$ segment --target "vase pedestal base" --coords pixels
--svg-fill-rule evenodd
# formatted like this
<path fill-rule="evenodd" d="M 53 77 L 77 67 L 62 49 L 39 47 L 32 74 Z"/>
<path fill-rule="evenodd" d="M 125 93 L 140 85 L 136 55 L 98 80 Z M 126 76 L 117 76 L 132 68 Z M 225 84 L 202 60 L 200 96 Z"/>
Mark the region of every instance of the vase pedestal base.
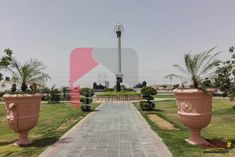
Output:
<path fill-rule="evenodd" d="M 210 143 L 204 139 L 203 138 L 201 139 L 193 140 L 189 139 L 185 139 L 185 142 L 186 140 L 189 144 L 194 145 L 210 145 Z"/>
<path fill-rule="evenodd" d="M 28 133 L 20 133 L 19 138 L 14 144 L 15 145 L 19 145 L 17 146 L 24 145 L 28 145 L 32 143 L 32 141 L 28 139 Z"/>

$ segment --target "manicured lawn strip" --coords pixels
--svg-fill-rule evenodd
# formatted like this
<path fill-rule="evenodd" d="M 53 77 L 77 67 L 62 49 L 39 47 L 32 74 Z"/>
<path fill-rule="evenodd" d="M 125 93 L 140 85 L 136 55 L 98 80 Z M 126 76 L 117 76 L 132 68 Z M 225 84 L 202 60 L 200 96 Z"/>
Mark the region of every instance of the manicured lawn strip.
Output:
<path fill-rule="evenodd" d="M 72 108 L 70 104 L 66 103 L 61 103 L 59 104 L 41 104 L 40 116 L 38 124 L 35 128 L 30 131 L 29 136 L 33 141 L 33 144 L 23 147 L 18 147 L 11 144 L 18 138 L 18 134 L 14 133 L 8 126 L 6 119 L 5 109 L 4 105 L 0 104 L 0 157 L 18 157 L 37 156 L 61 137 L 65 133 L 76 124 L 90 112 L 83 112 L 79 109 Z M 92 109 L 95 109 L 99 104 L 92 105 Z"/>
<path fill-rule="evenodd" d="M 178 115 L 177 114 L 177 108 L 176 104 L 174 100 L 167 101 L 161 101 L 157 102 L 156 108 L 161 111 L 139 111 L 142 115 L 150 125 L 155 132 L 161 137 L 169 149 L 175 157 L 187 157 L 192 156 L 196 157 L 201 156 L 214 156 L 218 157 L 220 156 L 233 157 L 235 153 L 235 148 L 229 150 L 229 153 L 222 154 L 218 154 L 214 153 L 210 154 L 204 153 L 205 150 L 212 150 L 210 149 L 205 149 L 197 146 L 193 146 L 186 143 L 184 139 L 188 137 L 189 132 L 185 126 L 181 123 Z M 206 139 L 225 140 L 223 141 L 232 140 L 235 145 L 235 141 L 235 111 L 231 109 L 234 103 L 227 100 L 213 100 L 213 115 L 212 120 L 209 126 L 202 130 L 202 134 Z M 159 116 L 167 120 L 176 127 L 182 129 L 179 131 L 165 131 L 161 130 L 158 126 L 149 120 L 147 116 L 150 113 L 155 113 Z M 140 110 L 139 104 L 135 103 L 136 109 Z"/>
<path fill-rule="evenodd" d="M 157 98 L 175 98 L 175 95 L 174 94 L 170 95 L 164 95 L 158 94 L 154 97 Z"/>

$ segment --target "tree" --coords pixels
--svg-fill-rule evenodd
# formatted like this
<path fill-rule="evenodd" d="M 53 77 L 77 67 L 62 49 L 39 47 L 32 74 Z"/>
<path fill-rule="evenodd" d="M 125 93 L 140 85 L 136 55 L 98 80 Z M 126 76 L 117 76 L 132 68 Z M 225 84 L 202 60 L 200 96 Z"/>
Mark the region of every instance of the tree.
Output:
<path fill-rule="evenodd" d="M 142 84 L 140 83 L 139 83 L 135 85 L 134 88 L 142 88 Z"/>
<path fill-rule="evenodd" d="M 95 81 L 93 84 L 93 89 L 97 89 L 97 83 Z"/>
<path fill-rule="evenodd" d="M 14 59 L 12 62 L 11 66 L 7 69 L 13 74 L 12 80 L 15 82 L 19 83 L 21 86 L 21 88 L 22 92 L 26 92 L 28 88 L 28 86 L 33 85 L 39 86 L 43 86 L 46 80 L 50 79 L 49 75 L 43 72 L 45 70 L 45 66 L 40 61 L 32 59 L 29 61 L 23 64 L 19 63 L 18 61 Z"/>
<path fill-rule="evenodd" d="M 146 81 L 143 81 L 141 85 L 142 87 L 146 87 L 147 83 Z"/>
<path fill-rule="evenodd" d="M 145 81 L 141 82 L 143 83 L 139 83 L 134 86 L 134 88 L 139 88 L 146 87 L 147 86 L 147 82 Z"/>
<path fill-rule="evenodd" d="M 222 91 L 224 96 L 228 96 L 232 102 L 233 99 L 234 101 L 235 93 L 235 56 L 234 47 L 230 47 L 229 51 L 231 54 L 231 58 L 232 59 L 225 61 L 218 66 L 216 71 L 217 75 L 215 83 L 217 88 L 218 88 Z"/>
<path fill-rule="evenodd" d="M 99 84 L 96 89 L 106 89 L 104 88 L 106 87 L 101 84 Z"/>
<path fill-rule="evenodd" d="M 178 78 L 185 81 L 189 81 L 192 83 L 192 87 L 195 88 L 204 89 L 206 88 L 203 83 L 206 79 L 207 77 L 207 80 L 211 80 L 215 78 L 216 75 L 215 70 L 216 72 L 216 67 L 221 61 L 214 58 L 221 52 L 213 53 L 216 48 L 216 46 L 208 51 L 194 55 L 193 56 L 190 52 L 184 55 L 184 66 L 186 67 L 183 67 L 179 65 L 174 65 L 174 67 L 179 68 L 177 69 L 185 75 L 171 74 L 167 75 L 166 78 Z"/>
<path fill-rule="evenodd" d="M 69 91 L 69 87 L 62 87 L 62 91 L 61 89 L 63 97 L 62 98 L 63 101 L 69 100 L 69 93 L 68 95 Z"/>
<path fill-rule="evenodd" d="M 0 60 L 0 70 L 3 69 L 7 68 L 11 63 L 12 61 L 12 50 L 8 49 L 5 49 L 4 52 L 5 53 Z M 0 81 L 4 80 L 3 74 L 1 72 L 0 75 Z M 9 80 L 8 76 L 7 78 L 6 76 L 5 80 Z"/>
<path fill-rule="evenodd" d="M 52 86 L 49 93 L 48 103 L 52 104 L 55 103 L 59 103 L 61 99 L 61 93 L 59 89 L 54 86 Z"/>

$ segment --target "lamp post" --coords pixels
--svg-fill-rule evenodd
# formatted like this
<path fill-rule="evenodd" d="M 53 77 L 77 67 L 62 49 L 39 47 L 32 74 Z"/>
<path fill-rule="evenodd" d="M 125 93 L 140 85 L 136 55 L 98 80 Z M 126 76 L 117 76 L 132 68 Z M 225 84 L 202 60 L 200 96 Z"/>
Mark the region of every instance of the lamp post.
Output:
<path fill-rule="evenodd" d="M 116 75 L 116 91 L 119 91 L 117 92 L 121 91 L 121 82 L 123 81 L 122 78 L 123 80 L 123 75 L 121 71 L 122 70 L 121 67 L 122 69 L 121 64 L 121 35 L 124 30 L 123 24 L 122 26 L 119 22 L 116 26 L 115 24 L 114 31 L 116 32 L 118 40 L 118 73 Z"/>

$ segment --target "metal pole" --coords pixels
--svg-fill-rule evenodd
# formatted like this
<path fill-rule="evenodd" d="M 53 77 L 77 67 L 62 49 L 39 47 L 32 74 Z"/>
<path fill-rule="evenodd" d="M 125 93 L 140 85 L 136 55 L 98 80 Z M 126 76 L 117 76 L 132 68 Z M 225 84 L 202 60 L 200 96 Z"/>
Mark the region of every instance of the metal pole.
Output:
<path fill-rule="evenodd" d="M 123 30 L 123 26 L 121 24 L 117 24 L 114 28 L 115 28 L 115 31 L 117 35 L 118 41 L 118 73 L 116 75 L 116 80 L 117 78 L 116 83 L 116 89 L 118 92 L 121 91 L 121 85 L 123 74 L 122 76 L 121 70 L 122 72 L 121 59 L 121 35 Z"/>
<path fill-rule="evenodd" d="M 118 60 L 119 67 L 118 70 L 119 74 L 121 74 L 121 35 L 118 39 L 118 55 L 119 53 Z"/>

